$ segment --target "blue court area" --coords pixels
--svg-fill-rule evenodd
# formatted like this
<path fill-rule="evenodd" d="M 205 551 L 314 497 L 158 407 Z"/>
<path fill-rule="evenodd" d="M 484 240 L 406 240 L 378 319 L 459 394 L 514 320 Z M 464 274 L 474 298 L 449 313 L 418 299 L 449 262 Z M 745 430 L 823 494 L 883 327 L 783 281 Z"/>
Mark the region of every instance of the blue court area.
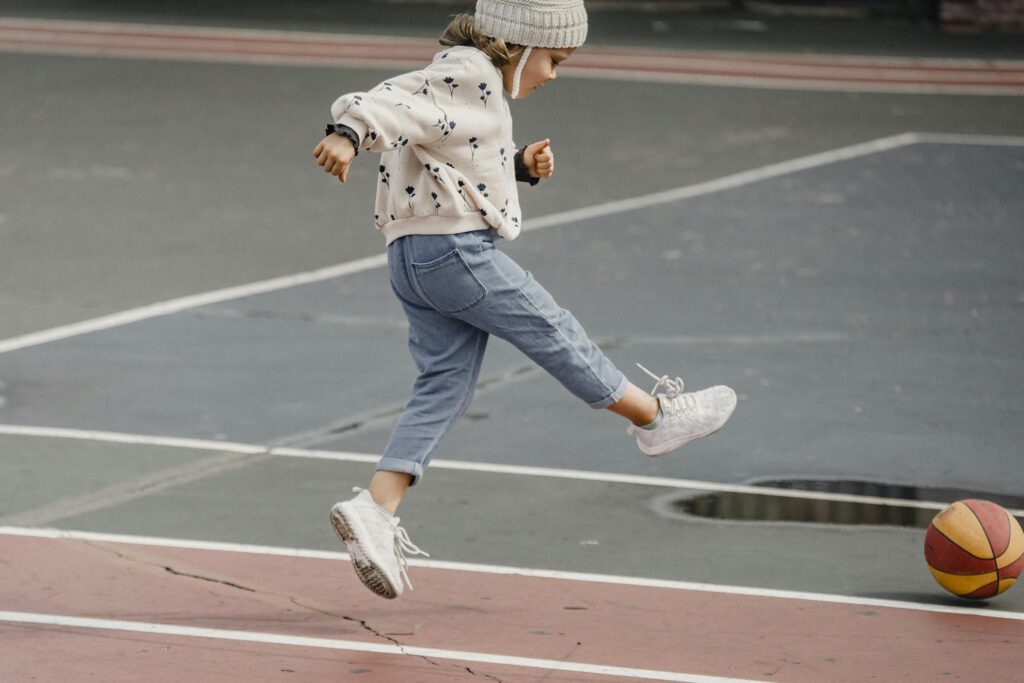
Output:
<path fill-rule="evenodd" d="M 535 275 L 637 385 L 654 385 L 633 363 L 683 379 L 691 389 L 725 382 L 742 395 L 735 417 L 724 432 L 668 458 L 650 460 L 639 455 L 620 418 L 586 408 L 512 346 L 492 337 L 477 397 L 435 457 L 450 459 L 678 477 L 724 482 L 790 476 L 866 478 L 918 485 L 944 485 L 1007 493 L 1024 490 L 1018 452 L 1023 437 L 1020 348 L 1024 348 L 1024 242 L 1020 238 L 1022 151 L 1018 146 L 917 144 L 698 197 L 546 228 L 498 245 Z M 6 424 L 63 427 L 309 447 L 374 454 L 380 451 L 416 377 L 406 346 L 406 322 L 381 267 L 352 275 L 204 307 L 1 355 L 0 374 L 13 389 L 2 417 Z"/>
<path fill-rule="evenodd" d="M 1024 489 L 1019 460 L 1024 365 L 1024 245 L 1021 229 L 1024 148 L 1010 145 L 917 143 L 686 199 L 546 227 L 497 245 L 535 275 L 637 385 L 652 386 L 634 363 L 684 379 L 690 388 L 729 383 L 742 399 L 724 431 L 658 460 L 639 453 L 621 417 L 589 409 L 507 343 L 492 337 L 475 400 L 435 455 L 444 459 L 738 483 L 787 477 L 836 478 L 1014 494 Z M 8 385 L 2 423 L 218 440 L 365 454 L 379 454 L 415 380 L 402 312 L 380 267 L 346 276 L 198 308 L 0 355 L 0 375 Z M 438 559 L 950 603 L 924 569 L 919 528 L 742 522 L 688 518 L 669 512 L 679 488 L 462 471 L 431 468 L 400 511 L 407 530 Z M 8 461 L 20 475 L 5 484 L 6 523 L 338 550 L 325 516 L 330 505 L 370 479 L 372 464 L 351 462 L 7 436 Z M 1024 608 L 1024 591 L 1011 591 L 992 606 L 1010 610 Z"/>

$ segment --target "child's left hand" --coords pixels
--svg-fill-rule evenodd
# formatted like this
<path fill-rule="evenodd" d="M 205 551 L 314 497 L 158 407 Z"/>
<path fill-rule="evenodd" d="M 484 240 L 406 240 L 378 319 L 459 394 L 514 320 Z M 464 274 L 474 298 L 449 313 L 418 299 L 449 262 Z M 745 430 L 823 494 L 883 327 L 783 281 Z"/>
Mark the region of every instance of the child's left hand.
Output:
<path fill-rule="evenodd" d="M 554 155 L 550 145 L 550 139 L 546 139 L 528 146 L 524 149 L 523 158 L 523 162 L 533 177 L 538 178 L 547 178 L 553 176 L 554 166 Z"/>

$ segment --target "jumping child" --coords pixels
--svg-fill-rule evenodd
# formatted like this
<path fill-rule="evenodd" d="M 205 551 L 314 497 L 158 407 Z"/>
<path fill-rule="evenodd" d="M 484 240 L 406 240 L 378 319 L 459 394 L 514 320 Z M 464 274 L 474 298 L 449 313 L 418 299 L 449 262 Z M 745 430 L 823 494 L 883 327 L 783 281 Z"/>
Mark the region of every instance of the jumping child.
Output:
<path fill-rule="evenodd" d="M 683 382 L 642 369 L 658 382 L 649 394 L 631 383 L 589 338 L 580 323 L 527 272 L 495 245 L 496 239 L 515 240 L 522 227 L 516 180 L 534 184 L 553 175 L 555 162 L 549 138 L 517 150 L 506 92 L 512 100 L 525 98 L 556 77 L 557 68 L 585 41 L 588 24 L 583 0 L 478 0 L 474 15 L 456 15 L 439 40 L 444 47 L 425 68 L 387 80 L 369 91 L 342 95 L 331 107 L 333 121 L 313 153 L 322 169 L 345 183 L 353 159 L 363 150 L 380 153 L 374 221 L 386 240 L 390 284 L 409 321 L 409 349 L 420 373 L 410 399 L 391 434 L 368 488 L 331 508 L 330 521 L 348 549 L 359 580 L 377 595 L 395 599 L 409 582 L 405 553 L 428 555 L 413 545 L 394 513 L 408 488 L 418 483 L 440 442 L 469 406 L 490 334 L 508 341 L 561 382 L 565 388 L 592 408 L 609 410 L 628 419 L 641 452 L 656 457 L 721 429 L 736 407 L 736 393 L 725 385 L 683 394 Z"/>

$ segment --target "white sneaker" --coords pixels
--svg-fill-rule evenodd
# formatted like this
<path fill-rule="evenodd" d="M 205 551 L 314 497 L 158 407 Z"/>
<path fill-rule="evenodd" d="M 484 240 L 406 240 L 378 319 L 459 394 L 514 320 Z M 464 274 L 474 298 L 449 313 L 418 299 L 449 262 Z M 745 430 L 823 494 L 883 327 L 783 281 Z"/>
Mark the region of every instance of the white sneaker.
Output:
<path fill-rule="evenodd" d="M 332 508 L 330 515 L 331 522 L 338 536 L 347 547 L 357 576 L 364 585 L 379 596 L 389 599 L 394 599 L 403 592 L 403 580 L 412 589 L 406 569 L 408 564 L 404 552 L 430 556 L 412 544 L 406 531 L 398 526 L 400 519 L 391 515 L 376 504 L 369 491 L 354 488 L 358 495 L 348 501 L 336 503 Z"/>
<path fill-rule="evenodd" d="M 657 383 L 650 393 L 654 395 L 658 388 L 664 385 L 668 391 L 657 396 L 663 415 L 662 423 L 655 430 L 648 430 L 632 425 L 627 429 L 627 433 L 636 435 L 638 448 L 650 457 L 663 455 L 693 440 L 711 435 L 723 427 L 736 407 L 737 399 L 735 392 L 727 386 L 716 386 L 697 392 L 683 393 L 683 381 L 678 377 L 672 381 L 667 375 L 659 377 L 637 363 L 640 368 L 653 378 L 657 379 Z"/>

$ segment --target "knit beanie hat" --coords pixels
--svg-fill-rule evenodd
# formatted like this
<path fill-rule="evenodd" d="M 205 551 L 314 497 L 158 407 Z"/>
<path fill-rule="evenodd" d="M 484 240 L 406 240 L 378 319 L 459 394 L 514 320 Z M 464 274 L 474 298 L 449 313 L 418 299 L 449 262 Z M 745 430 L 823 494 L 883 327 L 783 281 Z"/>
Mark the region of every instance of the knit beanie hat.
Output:
<path fill-rule="evenodd" d="M 575 48 L 584 44 L 587 34 L 588 22 L 583 0 L 477 0 L 475 18 L 478 29 L 486 35 L 502 39 L 507 43 L 540 48 Z"/>

